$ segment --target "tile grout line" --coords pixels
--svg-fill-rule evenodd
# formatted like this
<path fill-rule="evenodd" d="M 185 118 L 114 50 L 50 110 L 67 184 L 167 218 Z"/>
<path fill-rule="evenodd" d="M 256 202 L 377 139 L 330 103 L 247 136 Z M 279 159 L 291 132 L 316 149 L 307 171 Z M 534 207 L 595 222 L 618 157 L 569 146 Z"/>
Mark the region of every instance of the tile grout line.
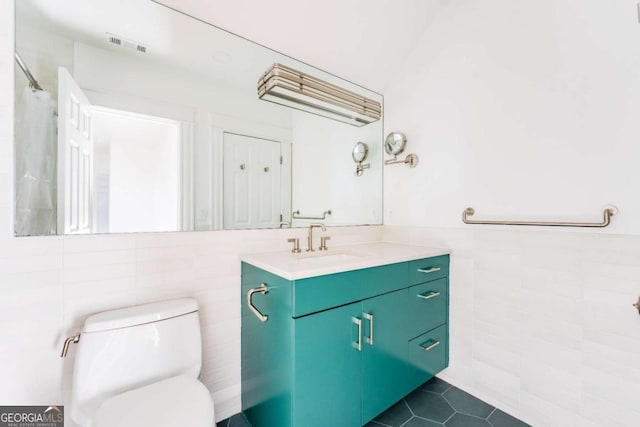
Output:
<path fill-rule="evenodd" d="M 425 393 L 428 393 L 441 396 L 445 397 L 444 396 L 444 392 L 440 393 L 432 391 L 421 389 L 418 390 L 421 391 Z"/>
<path fill-rule="evenodd" d="M 445 421 L 441 424 L 446 425 L 446 423 L 454 417 L 458 412 L 454 409 L 453 415 L 452 413 Z"/>
<path fill-rule="evenodd" d="M 409 410 L 412 415 L 413 416 L 415 417 L 416 416 L 412 409 L 404 397 L 402 400 L 405 405 Z"/>
<path fill-rule="evenodd" d="M 431 419 L 419 416 L 416 415 L 415 418 L 437 424 L 444 425 L 444 422 L 448 421 L 451 417 L 448 418 L 444 421 L 443 422 L 435 421 Z M 455 413 L 451 416 L 455 415 L 456 412 L 453 412 Z"/>
<path fill-rule="evenodd" d="M 484 419 L 487 419 L 487 421 L 489 417 L 490 418 L 496 410 L 498 408 L 494 407 L 493 408 L 493 409 L 489 415 Z"/>

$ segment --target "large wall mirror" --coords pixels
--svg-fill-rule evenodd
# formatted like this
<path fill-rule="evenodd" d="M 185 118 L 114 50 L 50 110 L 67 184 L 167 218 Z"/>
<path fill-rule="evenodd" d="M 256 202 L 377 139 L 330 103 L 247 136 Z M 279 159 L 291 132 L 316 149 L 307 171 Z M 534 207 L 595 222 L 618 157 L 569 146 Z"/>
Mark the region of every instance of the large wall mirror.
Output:
<path fill-rule="evenodd" d="M 148 0 L 21 0 L 16 2 L 15 157 L 15 235 L 38 235 L 269 228 L 305 226 L 319 218 L 328 225 L 362 225 L 382 223 L 382 113 L 367 115 L 367 106 L 383 104 L 381 95 Z M 270 69 L 274 92 L 287 83 L 293 96 L 281 94 L 280 101 L 269 102 L 263 92 L 259 97 L 258 83 Z M 367 169 L 359 175 L 354 173 L 353 146 L 360 141 L 368 146 Z M 337 104 L 322 97 L 340 96 L 339 121 L 331 110 Z M 350 108 L 364 103 L 364 109 L 350 116 Z M 286 80 L 284 75 L 294 69 L 294 79 Z"/>

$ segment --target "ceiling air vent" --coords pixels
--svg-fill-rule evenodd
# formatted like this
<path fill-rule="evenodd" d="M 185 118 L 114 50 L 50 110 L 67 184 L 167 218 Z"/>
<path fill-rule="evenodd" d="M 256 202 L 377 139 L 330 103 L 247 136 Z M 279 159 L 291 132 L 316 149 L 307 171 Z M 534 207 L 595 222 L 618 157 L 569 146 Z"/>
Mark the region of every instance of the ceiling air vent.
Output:
<path fill-rule="evenodd" d="M 115 45 L 142 53 L 147 53 L 147 46 L 135 41 L 129 40 L 123 38 L 113 34 L 107 33 L 107 41 Z"/>
<path fill-rule="evenodd" d="M 110 35 L 108 35 L 108 41 L 113 44 L 117 45 L 121 45 L 122 44 L 122 40 L 114 36 Z"/>

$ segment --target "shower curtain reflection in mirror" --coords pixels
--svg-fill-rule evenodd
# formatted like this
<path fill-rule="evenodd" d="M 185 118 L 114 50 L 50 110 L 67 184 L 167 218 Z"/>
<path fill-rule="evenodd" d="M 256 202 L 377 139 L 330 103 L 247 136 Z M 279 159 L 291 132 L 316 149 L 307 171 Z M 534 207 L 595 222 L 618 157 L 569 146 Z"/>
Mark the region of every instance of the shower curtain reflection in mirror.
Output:
<path fill-rule="evenodd" d="M 34 90 L 26 87 L 22 93 L 21 104 L 16 111 L 15 164 L 15 173 L 16 185 L 15 189 L 16 207 L 15 229 L 16 235 L 51 235 L 56 234 L 56 131 L 55 103 L 49 92 Z"/>

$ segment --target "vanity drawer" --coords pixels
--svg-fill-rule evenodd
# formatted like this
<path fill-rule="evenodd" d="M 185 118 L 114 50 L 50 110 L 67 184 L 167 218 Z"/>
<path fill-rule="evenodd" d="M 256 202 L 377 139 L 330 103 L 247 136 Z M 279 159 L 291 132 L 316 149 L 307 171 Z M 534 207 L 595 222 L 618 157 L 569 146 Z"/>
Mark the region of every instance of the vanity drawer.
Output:
<path fill-rule="evenodd" d="M 409 263 L 409 284 L 413 285 L 449 276 L 448 275 L 449 265 L 449 255 L 445 255 L 441 256 L 411 261 Z"/>
<path fill-rule="evenodd" d="M 446 278 L 442 278 L 408 288 L 408 302 L 409 322 L 408 326 L 409 338 L 413 338 L 446 322 L 447 317 L 448 284 Z"/>
<path fill-rule="evenodd" d="M 375 296 L 407 287 L 407 263 L 397 263 L 376 267 L 350 271 L 323 276 L 319 276 L 296 280 L 293 284 L 293 317 L 295 318 Z"/>
<path fill-rule="evenodd" d="M 446 324 L 432 330 L 409 341 L 408 358 L 409 356 L 409 376 L 412 388 L 416 388 L 434 376 L 445 368 L 448 363 L 447 350 L 447 329 Z"/>

